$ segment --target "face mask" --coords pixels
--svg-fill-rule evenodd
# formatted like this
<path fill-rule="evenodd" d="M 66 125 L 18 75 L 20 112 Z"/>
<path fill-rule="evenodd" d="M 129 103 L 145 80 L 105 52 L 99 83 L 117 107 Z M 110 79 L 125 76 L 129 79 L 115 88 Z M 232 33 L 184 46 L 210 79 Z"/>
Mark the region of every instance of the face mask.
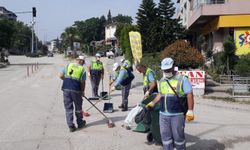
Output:
<path fill-rule="evenodd" d="M 173 73 L 172 72 L 168 72 L 168 73 L 163 72 L 163 78 L 167 79 L 171 79 L 169 78 L 173 77 Z"/>
<path fill-rule="evenodd" d="M 98 57 L 96 57 L 96 60 L 99 61 L 101 59 Z"/>

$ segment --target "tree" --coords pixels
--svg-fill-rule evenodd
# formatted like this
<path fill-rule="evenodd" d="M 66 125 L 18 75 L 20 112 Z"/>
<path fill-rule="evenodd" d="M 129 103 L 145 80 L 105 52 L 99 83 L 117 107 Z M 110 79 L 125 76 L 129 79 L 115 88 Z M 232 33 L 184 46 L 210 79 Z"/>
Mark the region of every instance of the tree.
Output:
<path fill-rule="evenodd" d="M 112 23 L 112 18 L 110 9 L 107 16 L 107 23 Z"/>
<path fill-rule="evenodd" d="M 172 44 L 171 44 L 164 49 L 165 50 L 161 52 L 161 58 L 163 59 L 167 57 L 171 57 L 175 62 L 175 65 L 182 69 L 192 68 L 196 68 L 202 66 L 204 63 L 204 58 L 202 54 L 196 49 L 192 48 L 190 44 L 187 42 L 183 40 L 177 40 L 177 41 Z"/>
<path fill-rule="evenodd" d="M 62 44 L 65 49 L 68 47 L 70 47 L 71 51 L 73 48 L 73 42 L 77 41 L 78 39 L 79 41 L 79 36 L 77 34 L 77 29 L 74 27 L 67 27 L 63 33 L 61 34 Z"/>
<path fill-rule="evenodd" d="M 123 29 L 122 27 L 120 38 L 121 37 L 120 39 L 121 47 L 123 51 L 124 55 L 125 53 L 125 58 L 129 60 L 131 62 L 133 62 L 133 58 L 130 44 L 129 36 L 129 32 L 131 31 L 135 31 L 139 30 L 135 27 L 137 26 L 130 25 L 126 24 L 128 25 L 124 25 Z"/>
<path fill-rule="evenodd" d="M 250 54 L 246 54 L 248 55 L 244 55 L 240 56 L 240 58 L 236 66 L 235 67 L 236 73 L 241 76 L 244 76 L 249 77 L 250 75 Z"/>
<path fill-rule="evenodd" d="M 0 20 L 0 52 L 2 48 L 10 48 L 12 45 L 14 34 L 15 33 L 14 22 L 9 20 Z"/>
<path fill-rule="evenodd" d="M 230 70 L 233 70 L 234 66 L 236 63 L 236 59 L 237 59 L 235 54 L 236 48 L 235 44 L 232 38 L 228 37 L 228 39 L 223 43 L 224 51 L 223 50 L 224 54 L 224 58 L 226 58 L 226 62 L 227 74 L 229 74 L 230 76 L 231 72 Z"/>
<path fill-rule="evenodd" d="M 124 16 L 126 15 L 123 16 L 122 14 L 118 14 L 118 15 L 112 18 L 113 22 L 120 23 L 128 24 L 132 24 L 133 19 L 132 18 L 131 16 Z"/>
<path fill-rule="evenodd" d="M 142 44 L 143 52 L 152 52 L 161 51 L 160 46 L 159 48 L 160 42 L 159 44 L 160 30 L 159 17 L 157 13 L 158 11 L 156 7 L 156 5 L 153 0 L 143 0 L 137 13 L 137 24 L 142 37 Z"/>
<path fill-rule="evenodd" d="M 174 42 L 175 40 L 184 38 L 185 36 L 184 32 L 185 30 L 181 25 L 179 19 L 174 18 L 175 10 L 174 3 L 170 0 L 160 0 L 159 5 L 159 11 L 161 27 L 162 27 L 161 34 L 161 39 L 163 44 L 163 48 L 168 45 Z"/>

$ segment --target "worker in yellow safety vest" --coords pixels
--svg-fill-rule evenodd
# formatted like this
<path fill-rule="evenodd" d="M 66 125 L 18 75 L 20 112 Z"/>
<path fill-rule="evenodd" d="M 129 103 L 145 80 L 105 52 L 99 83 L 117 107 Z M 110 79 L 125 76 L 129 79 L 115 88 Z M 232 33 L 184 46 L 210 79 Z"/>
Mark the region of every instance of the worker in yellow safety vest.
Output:
<path fill-rule="evenodd" d="M 153 93 L 157 93 L 157 79 L 155 74 L 153 70 L 148 67 L 147 68 L 144 64 L 138 63 L 140 64 L 136 64 L 136 68 L 138 72 L 143 74 L 143 87 L 144 97 L 148 97 L 149 95 Z"/>
<path fill-rule="evenodd" d="M 76 128 L 73 122 L 73 115 L 75 109 L 75 111 L 76 121 L 78 125 L 78 128 L 81 128 L 85 126 L 86 122 L 83 118 L 82 113 L 82 97 L 84 94 L 85 90 L 86 72 L 84 68 L 83 67 L 84 62 L 85 64 L 84 56 L 80 56 L 75 60 L 78 62 L 74 63 L 70 63 L 64 67 L 60 75 L 60 77 L 63 81 L 62 89 L 63 91 L 64 105 L 66 113 L 66 119 L 70 132 L 75 132 Z"/>
<path fill-rule="evenodd" d="M 100 60 L 101 57 L 99 53 L 98 52 L 95 56 L 95 60 L 92 60 L 89 66 L 88 67 L 88 77 L 89 77 L 91 81 L 92 91 L 92 96 L 95 97 L 101 97 L 98 94 L 98 90 L 101 78 L 103 81 L 104 75 L 104 69 L 103 64 Z"/>
<path fill-rule="evenodd" d="M 173 150 L 173 146 L 178 150 L 182 150 L 186 149 L 185 142 L 186 144 L 184 130 L 185 124 L 185 120 L 190 121 L 194 120 L 194 116 L 193 109 L 194 105 L 192 84 L 191 84 L 187 77 L 178 73 L 174 69 L 174 63 L 173 59 L 169 58 L 164 58 L 161 63 L 161 69 L 163 72 L 163 78 L 159 81 L 158 86 L 158 94 L 155 99 L 151 102 L 147 104 L 147 107 L 153 107 L 159 100 L 161 105 L 159 121 L 161 136 L 164 150 Z"/>

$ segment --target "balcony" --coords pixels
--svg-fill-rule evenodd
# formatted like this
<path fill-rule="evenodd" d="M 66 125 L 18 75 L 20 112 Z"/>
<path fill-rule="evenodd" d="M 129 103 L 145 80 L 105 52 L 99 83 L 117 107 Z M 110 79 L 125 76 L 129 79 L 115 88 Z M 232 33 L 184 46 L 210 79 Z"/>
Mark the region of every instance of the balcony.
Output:
<path fill-rule="evenodd" d="M 233 15 L 241 15 L 250 14 L 250 1 L 248 0 L 193 0 L 191 3 L 191 10 L 189 16 L 189 21 L 188 28 L 192 30 L 193 29 L 198 30 L 205 25 L 210 22 L 214 20 L 220 16 Z"/>

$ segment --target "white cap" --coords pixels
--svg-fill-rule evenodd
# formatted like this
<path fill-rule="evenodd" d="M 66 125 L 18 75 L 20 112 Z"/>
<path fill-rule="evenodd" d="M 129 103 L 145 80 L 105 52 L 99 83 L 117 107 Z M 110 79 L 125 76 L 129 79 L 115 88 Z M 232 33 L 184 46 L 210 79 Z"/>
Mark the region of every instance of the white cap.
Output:
<path fill-rule="evenodd" d="M 113 71 L 115 71 L 119 66 L 119 64 L 117 62 L 113 64 Z"/>
<path fill-rule="evenodd" d="M 173 67 L 174 62 L 172 58 L 166 58 L 162 60 L 161 65 L 161 70 L 165 70 L 170 69 Z"/>
<path fill-rule="evenodd" d="M 85 58 L 84 56 L 80 55 L 80 57 L 79 55 L 77 59 L 82 60 L 86 59 Z"/>
<path fill-rule="evenodd" d="M 98 53 L 97 52 L 95 56 L 97 57 L 101 57 L 102 56 Z"/>

